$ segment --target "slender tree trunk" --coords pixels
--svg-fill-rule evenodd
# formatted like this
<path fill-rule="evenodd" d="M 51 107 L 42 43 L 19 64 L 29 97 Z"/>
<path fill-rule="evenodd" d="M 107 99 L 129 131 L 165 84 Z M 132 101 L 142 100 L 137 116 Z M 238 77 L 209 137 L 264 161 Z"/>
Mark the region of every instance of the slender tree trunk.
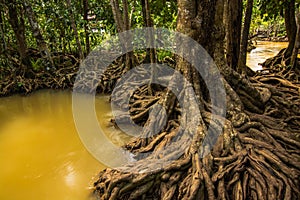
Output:
<path fill-rule="evenodd" d="M 156 73 L 155 67 L 152 63 L 156 63 L 156 52 L 154 48 L 147 48 L 146 51 L 146 56 L 144 62 L 146 63 L 150 63 L 152 64 L 151 79 L 148 87 L 148 91 L 152 96 L 152 89 L 151 85 L 153 82 L 157 72 Z M 143 11 L 144 25 L 146 27 L 153 27 L 153 23 L 151 17 L 151 12 L 150 7 L 149 0 L 141 0 L 142 10 Z M 149 30 L 148 32 L 148 36 L 147 36 L 149 44 L 151 44 L 148 46 L 154 46 L 154 39 L 152 30 Z"/>
<path fill-rule="evenodd" d="M 241 47 L 239 55 L 238 66 L 238 72 L 241 73 L 246 73 L 246 66 L 247 50 L 249 33 L 251 21 L 253 4 L 253 0 L 248 0 L 247 2 L 247 6 L 245 14 L 244 26 L 243 27 L 241 43 Z"/>
<path fill-rule="evenodd" d="M 128 4 L 128 0 L 122 0 L 123 10 L 124 8 L 123 13 L 123 17 L 125 30 L 129 30 L 130 28 L 129 23 L 130 25 L 129 20 L 129 11 Z"/>
<path fill-rule="evenodd" d="M 143 11 L 144 25 L 146 27 L 152 27 L 153 25 L 153 23 L 151 17 L 151 12 L 149 2 L 149 0 L 141 0 L 142 10 Z M 155 63 L 156 61 L 156 53 L 155 49 L 151 48 L 147 48 L 149 49 L 146 49 L 146 55 L 145 62 L 148 63 Z M 150 43 L 153 47 L 153 44 L 154 40 L 153 35 L 150 30 L 148 37 Z"/>
<path fill-rule="evenodd" d="M 132 25 L 132 20 L 135 9 L 135 8 L 136 7 L 132 6 L 129 16 L 129 27 L 133 26 Z"/>
<path fill-rule="evenodd" d="M 296 36 L 295 43 L 292 56 L 291 61 L 291 66 L 295 69 L 300 69 L 300 67 L 298 63 L 298 54 L 300 47 L 300 12 L 298 11 L 296 16 L 297 28 L 297 32 Z"/>
<path fill-rule="evenodd" d="M 3 16 L 3 12 L 1 8 L 0 10 L 0 25 L 1 41 L 2 43 L 1 48 L 2 48 L 0 52 L 0 54 L 5 52 L 7 49 L 7 44 L 5 38 L 4 29 Z"/>
<path fill-rule="evenodd" d="M 28 0 L 24 0 L 23 3 L 24 8 L 27 15 L 28 20 L 30 24 L 33 34 L 33 35 L 35 38 L 41 54 L 43 56 L 41 57 L 46 57 L 49 61 L 52 67 L 54 67 L 54 65 L 53 61 L 51 57 L 51 54 L 48 48 L 44 38 L 41 33 L 39 25 L 37 21 L 31 5 L 29 1 Z"/>
<path fill-rule="evenodd" d="M 66 28 L 65 28 L 66 26 L 65 21 L 62 21 L 60 24 L 60 28 L 59 26 L 60 31 L 61 45 L 62 53 L 65 54 L 67 49 L 68 49 L 67 47 L 68 41 L 66 41 Z"/>
<path fill-rule="evenodd" d="M 61 43 L 59 45 L 61 50 L 64 55 L 65 52 L 65 33 L 63 32 L 65 32 L 63 28 L 61 26 L 60 29 L 59 43 Z"/>
<path fill-rule="evenodd" d="M 238 62 L 240 49 L 240 40 L 242 21 L 242 0 L 227 0 L 225 1 L 224 14 L 224 18 L 226 38 L 226 56 L 227 64 L 233 69 L 237 71 Z"/>
<path fill-rule="evenodd" d="M 126 0 L 122 0 L 123 12 L 123 14 L 120 8 L 120 6 L 118 0 L 110 0 L 111 8 L 112 6 L 113 15 L 116 25 L 117 30 L 119 33 L 130 29 L 130 21 L 129 14 L 128 1 Z M 127 52 L 125 56 L 125 67 L 123 71 L 126 72 L 133 66 L 135 62 L 135 58 L 134 57 L 133 52 Z M 126 45 L 126 41 L 121 41 L 122 44 Z"/>
<path fill-rule="evenodd" d="M 119 4 L 118 0 L 110 0 L 110 2 L 112 9 L 114 19 L 116 24 L 117 30 L 119 32 L 121 32 L 125 31 L 124 21 L 123 20 Z"/>
<path fill-rule="evenodd" d="M 89 54 L 90 50 L 90 46 L 89 33 L 88 22 L 89 24 L 88 16 L 88 12 L 89 8 L 88 4 L 88 0 L 83 0 L 84 14 L 85 26 L 84 24 L 85 34 L 85 38 L 86 50 L 86 54 Z"/>
<path fill-rule="evenodd" d="M 129 9 L 128 0 L 122 0 L 123 10 L 123 18 L 124 30 L 122 31 L 130 30 L 130 26 Z M 125 71 L 127 71 L 133 66 L 134 60 L 133 62 L 134 57 L 133 52 L 127 52 L 125 58 L 126 56 L 125 60 L 126 59 L 125 63 L 126 63 Z"/>
<path fill-rule="evenodd" d="M 284 54 L 285 58 L 287 58 L 291 56 L 292 54 L 296 38 L 297 28 L 296 22 L 295 19 L 295 0 L 290 0 L 289 5 L 285 8 L 284 13 L 285 25 L 288 38 L 289 42 L 289 44 Z"/>
<path fill-rule="evenodd" d="M 80 60 L 81 59 L 85 58 L 84 57 L 81 44 L 80 41 L 77 29 L 76 24 L 74 17 L 73 10 L 72 12 L 72 7 L 71 0 L 67 0 L 66 2 L 68 7 L 71 22 L 71 26 L 73 30 L 76 41 L 77 46 L 79 55 Z"/>
<path fill-rule="evenodd" d="M 17 3 L 13 1 L 7 4 L 8 7 L 9 21 L 9 22 L 15 34 L 18 45 L 18 51 L 20 55 L 21 61 L 26 63 L 25 58 L 26 60 L 26 52 L 27 48 L 25 34 L 24 14 L 22 7 L 17 8 Z M 19 14 L 18 12 L 19 9 Z"/>

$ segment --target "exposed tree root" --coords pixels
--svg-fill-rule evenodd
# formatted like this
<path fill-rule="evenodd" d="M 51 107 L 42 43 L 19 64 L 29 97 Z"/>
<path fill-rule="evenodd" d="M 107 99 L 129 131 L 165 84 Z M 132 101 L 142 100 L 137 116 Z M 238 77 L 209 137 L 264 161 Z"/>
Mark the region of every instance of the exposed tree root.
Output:
<path fill-rule="evenodd" d="M 53 57 L 56 65 L 55 69 L 47 67 L 41 67 L 45 65 L 45 64 L 36 50 L 32 49 L 28 52 L 28 59 L 31 59 L 32 65 L 31 67 L 27 66 L 23 67 L 19 60 L 15 57 L 10 58 L 11 63 L 10 67 L 5 68 L 5 71 L 1 71 L 0 75 L 3 77 L 0 81 L 0 96 L 5 96 L 16 93 L 20 93 L 27 94 L 38 89 L 48 88 L 57 89 L 62 89 L 71 88 L 73 84 L 79 65 L 79 61 L 72 55 L 55 54 Z"/>
<path fill-rule="evenodd" d="M 263 68 L 264 69 L 260 72 L 263 73 L 269 73 L 274 75 L 275 74 L 285 79 L 290 80 L 295 82 L 299 82 L 300 80 L 300 73 L 299 69 L 298 71 L 291 70 L 291 57 L 286 58 L 284 55 L 285 53 L 285 49 L 282 49 L 276 56 L 268 59 L 263 63 L 260 63 L 260 64 Z M 298 65 L 300 64 L 300 60 L 298 58 Z"/>
<path fill-rule="evenodd" d="M 53 53 L 52 58 L 56 67 L 44 67 L 48 64 L 43 62 L 39 52 L 34 49 L 30 49 L 27 53 L 28 59 L 32 61 L 31 66 L 22 66 L 23 64 L 19 60 L 17 55 L 9 55 L 9 67 L 1 68 L 0 75 L 0 96 L 5 96 L 17 93 L 27 94 L 39 89 L 68 89 L 73 88 L 76 75 L 83 78 L 78 81 L 78 88 L 74 88 L 81 91 L 92 92 L 87 90 L 95 89 L 100 93 L 111 93 L 115 84 L 125 71 L 124 57 L 120 57 L 107 67 L 107 69 L 101 76 L 95 73 L 98 69 L 93 69 L 85 68 L 85 70 L 79 71 L 80 61 L 74 55 L 58 53 Z M 86 79 L 91 79 L 93 85 L 88 85 Z M 98 65 L 92 65 L 96 67 Z"/>
<path fill-rule="evenodd" d="M 226 199 L 300 199 L 300 92 L 299 75 L 288 68 L 283 67 L 274 69 L 269 68 L 258 73 L 247 81 L 243 81 L 240 77 L 232 78 L 238 82 L 229 82 L 225 87 L 227 92 L 228 110 L 224 127 L 218 120 L 212 121 L 210 112 L 211 106 L 209 102 L 205 102 L 205 111 L 201 110 L 200 124 L 195 135 L 190 135 L 187 127 L 186 132 L 178 131 L 181 123 L 190 124 L 189 118 L 181 113 L 182 109 L 176 101 L 170 106 L 167 124 L 159 134 L 144 138 L 135 138 L 124 147 L 135 154 L 139 161 L 124 167 L 130 169 L 131 173 L 114 169 L 107 169 L 101 172 L 98 179 L 94 184 L 94 195 L 100 199 Z M 59 55 L 53 60 L 57 62 L 56 71 L 39 70 L 39 72 L 22 70 L 18 59 L 11 59 L 15 66 L 1 73 L 0 92 L 1 96 L 19 92 L 28 93 L 34 90 L 42 88 L 72 88 L 79 63 L 73 55 Z M 149 92 L 148 84 L 140 87 L 131 97 L 129 110 L 134 121 L 141 125 L 145 125 L 149 116 L 149 109 L 158 104 L 163 105 L 165 100 L 174 97 L 166 95 L 166 89 L 156 86 Z M 83 77 L 78 89 L 85 91 L 97 88 L 98 92 L 110 93 L 117 81 L 123 74 L 125 70 L 123 58 L 119 58 L 101 75 L 94 73 L 94 68 L 89 71 L 81 72 Z M 210 123 L 213 131 L 223 130 L 211 152 L 204 159 L 200 156 L 206 148 L 201 146 L 206 133 L 206 127 Z M 183 147 L 179 146 L 171 151 L 163 152 L 166 146 L 170 145 L 178 137 L 182 138 L 184 143 L 190 144 L 183 154 L 179 154 Z M 153 160 L 161 156 L 161 162 L 173 161 L 159 168 Z M 85 85 L 84 78 L 92 78 L 92 85 Z M 194 109 L 185 107 L 192 116 Z M 124 99 L 118 99 L 117 102 L 122 105 Z M 161 118 L 156 122 L 159 124 L 165 119 Z M 149 168 L 153 169 L 149 172 L 142 173 Z M 230 88 L 232 87 L 237 91 L 238 95 Z M 172 159 L 178 155 L 180 155 L 179 159 Z M 155 128 L 156 124 L 154 122 L 151 126 Z M 32 57 L 39 57 L 35 53 Z M 149 134 L 146 129 L 145 134 Z"/>
<path fill-rule="evenodd" d="M 219 136 L 216 144 L 211 152 L 204 158 L 199 157 L 201 153 L 200 146 L 205 135 L 205 126 L 199 126 L 197 133 L 192 139 L 189 147 L 181 157 L 168 165 L 148 173 L 136 173 L 151 166 L 151 158 L 147 157 L 130 166 L 131 173 L 112 169 L 107 169 L 101 172 L 98 179 L 94 184 L 94 195 L 100 199 L 221 199 L 300 199 L 300 117 L 300 96 L 299 83 L 294 79 L 288 79 L 269 71 L 268 75 L 258 74 L 250 79 L 251 85 L 261 91 L 264 109 L 255 104 L 259 113 L 245 105 L 245 100 L 253 97 L 244 92 L 239 92 L 244 107 L 242 123 L 232 123 L 235 116 L 229 114 L 224 127 L 221 127 L 219 123 L 210 121 L 211 117 L 209 113 L 200 113 L 206 125 L 210 122 L 213 128 L 215 130 L 223 130 L 223 134 Z M 136 138 L 130 143 L 125 147 L 137 155 L 149 152 L 156 154 L 163 146 L 171 143 L 178 131 L 181 108 L 176 104 L 176 108 L 163 131 L 156 135 L 148 138 Z M 130 103 L 132 117 L 139 123 L 145 123 L 148 110 L 151 105 L 158 103 L 163 94 L 159 90 L 151 97 L 147 92 L 147 85 L 136 91 Z"/>

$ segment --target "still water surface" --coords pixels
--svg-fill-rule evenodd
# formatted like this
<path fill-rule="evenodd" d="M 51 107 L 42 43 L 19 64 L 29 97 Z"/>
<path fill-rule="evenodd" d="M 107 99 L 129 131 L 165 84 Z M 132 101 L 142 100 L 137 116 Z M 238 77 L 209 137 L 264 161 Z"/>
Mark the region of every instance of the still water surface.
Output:
<path fill-rule="evenodd" d="M 72 115 L 71 91 L 64 91 L 42 90 L 25 97 L 17 95 L 0 99 L 0 199 L 7 200 L 33 199 L 45 200 L 43 199 L 56 200 L 84 200 L 89 198 L 89 192 L 88 187 L 92 184 L 93 179 L 101 169 L 105 168 L 105 166 L 92 157 L 83 146 L 77 134 Z M 97 96 L 95 102 L 97 113 L 99 123 L 111 140 L 119 146 L 129 139 L 109 124 L 109 120 L 111 117 L 110 105 L 106 96 Z M 287 43 L 262 42 L 258 42 L 257 48 L 251 52 L 248 56 L 247 64 L 255 70 L 260 69 L 258 63 L 263 62 L 266 58 L 274 56 L 283 48 L 287 46 Z M 106 153 L 107 159 L 111 158 L 108 152 Z"/>
<path fill-rule="evenodd" d="M 26 97 L 18 95 L 4 98 L 0 98 L 0 200 L 15 200 L 24 199 L 33 200 L 37 199 L 41 200 L 45 199 L 54 200 L 81 200 L 88 199 L 89 193 L 88 187 L 92 184 L 92 177 L 95 177 L 99 171 L 105 167 L 89 154 L 82 144 L 77 134 L 73 120 L 72 113 L 71 91 L 66 91 L 41 90 L 34 93 Z M 108 124 L 111 117 L 110 105 L 106 96 L 97 96 L 95 103 L 98 119 L 106 134 L 116 143 L 120 145 L 126 139 L 124 135 L 113 127 Z M 107 155 L 108 160 L 110 155 Z"/>
<path fill-rule="evenodd" d="M 273 57 L 278 54 L 280 50 L 287 47 L 289 43 L 285 42 L 277 42 L 261 41 L 257 41 L 256 48 L 249 53 L 247 55 L 247 64 L 250 68 L 254 70 L 255 71 L 260 70 L 263 68 L 257 63 L 262 63 L 268 58 Z"/>

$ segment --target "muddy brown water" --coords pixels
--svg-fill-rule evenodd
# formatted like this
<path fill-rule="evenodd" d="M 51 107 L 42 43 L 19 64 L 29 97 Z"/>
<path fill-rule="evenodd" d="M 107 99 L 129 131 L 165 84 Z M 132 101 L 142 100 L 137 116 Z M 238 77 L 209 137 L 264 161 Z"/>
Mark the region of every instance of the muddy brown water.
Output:
<path fill-rule="evenodd" d="M 100 170 L 105 168 L 105 165 L 97 161 L 84 147 L 77 134 L 73 120 L 71 91 L 64 91 L 43 90 L 32 93 L 27 97 L 16 95 L 10 97 L 0 98 L 0 200 L 15 200 L 24 199 L 33 200 L 37 199 L 62 200 L 60 199 L 80 200 L 89 199 L 89 187 Z M 98 121 L 107 136 L 118 145 L 122 145 L 127 139 L 124 135 L 109 124 L 109 119 L 112 117 L 107 96 L 97 96 L 95 99 L 95 107 L 97 111 Z M 109 152 L 106 156 L 108 160 L 110 157 Z"/>
<path fill-rule="evenodd" d="M 89 199 L 90 190 L 88 188 L 93 182 L 97 174 L 100 170 L 105 168 L 105 165 L 96 160 L 83 146 L 76 131 L 72 115 L 72 100 L 70 91 L 41 90 L 27 96 L 14 95 L 10 97 L 0 98 L 0 200 L 36 199 L 63 200 L 80 200 Z M 112 116 L 107 96 L 97 96 L 95 100 L 95 106 L 97 113 L 99 123 L 106 134 L 115 144 L 120 145 L 129 140 L 122 132 L 109 125 L 109 121 Z M 260 69 L 258 63 L 262 62 L 267 58 L 276 55 L 278 51 L 287 46 L 287 43 L 262 42 L 258 42 L 257 48 L 251 52 L 248 56 L 247 64 L 254 70 Z M 110 159 L 109 151 L 104 154 Z"/>
<path fill-rule="evenodd" d="M 261 41 L 257 41 L 256 48 L 249 53 L 247 55 L 247 65 L 252 69 L 256 71 L 259 70 L 260 70 L 263 68 L 259 65 L 257 64 L 262 63 L 268 58 L 273 57 L 278 54 L 280 50 L 287 47 L 289 43 L 285 42 L 277 42 Z"/>

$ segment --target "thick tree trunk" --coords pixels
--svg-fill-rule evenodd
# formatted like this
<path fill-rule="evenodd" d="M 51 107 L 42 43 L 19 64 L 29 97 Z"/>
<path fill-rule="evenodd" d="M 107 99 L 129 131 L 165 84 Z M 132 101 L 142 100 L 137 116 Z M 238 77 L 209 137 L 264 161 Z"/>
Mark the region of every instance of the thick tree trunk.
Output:
<path fill-rule="evenodd" d="M 76 41 L 77 46 L 79 55 L 79 58 L 82 59 L 84 58 L 84 56 L 81 44 L 78 33 L 76 23 L 74 17 L 74 15 L 72 9 L 71 0 L 66 0 L 69 12 L 71 22 L 71 26 L 73 30 Z"/>
<path fill-rule="evenodd" d="M 240 49 L 240 43 L 241 39 L 240 37 L 241 33 L 242 21 L 242 0 L 226 0 L 225 3 L 224 14 L 224 18 L 226 38 L 226 56 L 227 64 L 233 69 L 237 71 L 238 62 Z"/>
<path fill-rule="evenodd" d="M 89 54 L 90 50 L 90 44 L 89 33 L 88 22 L 89 24 L 88 16 L 88 12 L 89 8 L 88 4 L 88 0 L 83 0 L 83 5 L 84 13 L 84 17 L 83 15 L 85 22 L 84 28 L 85 30 L 85 38 L 86 50 L 86 54 Z"/>
<path fill-rule="evenodd" d="M 15 34 L 18 45 L 18 51 L 20 55 L 21 61 L 25 64 L 27 64 L 23 62 L 26 60 L 26 52 L 27 48 L 25 34 L 24 14 L 22 7 L 17 8 L 18 4 L 15 2 L 13 1 L 7 4 L 8 7 L 9 21 L 9 22 Z M 19 9 L 19 13 L 18 11 Z"/>
<path fill-rule="evenodd" d="M 33 35 L 35 38 L 39 49 L 42 56 L 43 57 L 47 58 L 50 63 L 51 67 L 55 67 L 52 59 L 51 54 L 44 39 L 44 38 L 41 33 L 38 22 L 37 21 L 31 5 L 29 1 L 28 0 L 24 0 L 23 3 L 24 8 L 29 22 L 33 33 Z"/>
<path fill-rule="evenodd" d="M 253 5 L 253 0 L 248 0 L 245 14 L 244 26 L 243 27 L 241 43 L 241 47 L 239 55 L 238 66 L 238 72 L 241 73 L 245 74 L 246 72 L 246 65 L 247 51 L 249 32 L 250 28 L 251 20 Z"/>
<path fill-rule="evenodd" d="M 131 111 L 140 109 L 142 114 L 149 111 L 150 107 L 144 106 L 156 102 L 165 107 L 170 118 L 165 129 L 156 135 L 146 138 L 136 138 L 124 147 L 138 157 L 144 154 L 149 154 L 160 160 L 158 165 L 152 172 L 145 172 L 148 168 L 158 163 L 151 163 L 153 157 L 146 155 L 145 160 L 139 160 L 135 163 L 123 167 L 129 170 L 124 172 L 120 169 L 107 169 L 101 172 L 98 180 L 94 184 L 94 193 L 101 199 L 123 199 L 162 199 L 166 200 L 195 199 L 206 199 L 210 200 L 219 199 L 238 199 L 242 200 L 251 199 L 299 199 L 299 193 L 298 187 L 300 179 L 299 156 L 300 143 L 298 138 L 300 122 L 294 130 L 290 125 L 284 124 L 287 116 L 292 115 L 288 120 L 295 120 L 300 111 L 296 109 L 292 110 L 283 109 L 284 96 L 291 92 L 299 105 L 300 100 L 298 87 L 290 83 L 289 90 L 284 90 L 277 83 L 275 87 L 260 82 L 261 79 L 253 80 L 256 87 L 231 68 L 226 65 L 223 40 L 225 35 L 223 25 L 224 0 L 178 0 L 178 19 L 177 30 L 189 36 L 201 44 L 213 58 L 224 78 L 223 80 L 227 94 L 227 113 L 224 126 L 220 125 L 221 116 L 216 120 L 212 120 L 211 103 L 200 77 L 189 63 L 182 58 L 177 59 L 176 69 L 181 72 L 190 84 L 182 84 L 176 89 L 193 88 L 199 101 L 200 113 L 195 112 L 198 106 L 192 106 L 194 101 L 190 93 L 181 92 L 180 94 L 187 104 L 180 108 L 175 101 L 174 95 L 168 95 L 169 90 L 161 94 L 147 100 L 148 96 L 145 87 L 140 88 L 134 95 Z M 178 140 L 177 135 L 193 136 L 191 140 L 184 140 L 190 146 L 184 150 L 184 154 L 166 166 L 160 167 L 165 160 L 163 153 L 167 154 L 167 159 L 178 153 L 182 146 L 177 143 L 176 147 L 167 153 L 160 150 Z M 208 147 L 203 145 L 208 125 L 222 132 L 212 150 L 208 155 L 202 158 L 202 154 Z M 152 122 L 153 116 L 149 115 L 149 120 L 145 124 L 155 127 L 161 123 L 163 117 L 159 111 Z M 189 116 L 196 116 L 199 120 L 199 126 L 194 127 L 194 118 Z M 181 52 L 185 50 L 193 55 L 193 51 L 187 50 L 193 47 L 182 47 Z M 142 136 L 147 136 L 148 128 L 142 131 Z M 174 74 L 171 81 L 180 81 Z M 276 112 L 280 112 L 280 117 L 276 119 L 274 117 Z M 197 132 L 191 134 L 191 126 Z M 142 117 L 139 121 L 147 121 Z M 138 118 L 134 114 L 133 119 Z M 180 127 L 186 124 L 185 128 Z M 205 83 L 210 85 L 215 83 Z M 178 110 L 182 111 L 178 115 Z"/>
<path fill-rule="evenodd" d="M 290 0 L 287 7 L 285 8 L 284 13 L 285 25 L 288 38 L 289 42 L 289 44 L 284 54 L 285 59 L 286 58 L 289 58 L 292 54 L 296 38 L 297 28 L 296 22 L 295 19 L 295 0 Z"/>

